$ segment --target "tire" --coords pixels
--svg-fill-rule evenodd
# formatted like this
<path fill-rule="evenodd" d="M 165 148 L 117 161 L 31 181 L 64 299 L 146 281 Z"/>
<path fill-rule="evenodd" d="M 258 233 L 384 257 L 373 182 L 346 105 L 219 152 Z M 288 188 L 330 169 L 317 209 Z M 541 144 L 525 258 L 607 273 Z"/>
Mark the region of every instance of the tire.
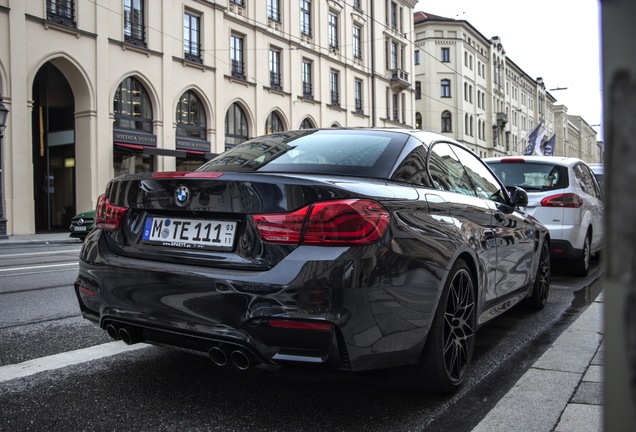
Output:
<path fill-rule="evenodd" d="M 413 368 L 414 373 L 410 376 L 418 386 L 426 391 L 437 393 L 452 393 L 459 389 L 469 368 L 475 344 L 476 318 L 476 300 L 475 285 L 470 270 L 464 261 L 460 259 L 453 266 L 442 292 L 420 361 Z"/>
<path fill-rule="evenodd" d="M 551 264 L 549 247 L 547 241 L 542 244 L 538 266 L 531 296 L 527 299 L 526 304 L 531 308 L 537 310 L 543 309 L 547 301 L 550 288 Z"/>
<path fill-rule="evenodd" d="M 583 245 L 583 249 L 579 257 L 576 258 L 569 263 L 569 270 L 571 275 L 576 276 L 583 277 L 587 276 L 589 269 L 591 257 L 591 253 L 590 234 L 588 233 L 586 237 Z"/>

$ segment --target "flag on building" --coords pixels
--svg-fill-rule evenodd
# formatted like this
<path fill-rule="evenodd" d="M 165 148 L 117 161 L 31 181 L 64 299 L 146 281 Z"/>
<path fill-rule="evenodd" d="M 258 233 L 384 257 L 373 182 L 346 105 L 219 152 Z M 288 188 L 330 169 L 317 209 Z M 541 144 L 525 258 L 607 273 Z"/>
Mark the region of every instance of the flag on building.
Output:
<path fill-rule="evenodd" d="M 543 147 L 543 154 L 546 156 L 554 156 L 555 143 L 556 139 L 556 134 L 552 134 L 554 135 L 548 140 L 546 142 Z"/>
<path fill-rule="evenodd" d="M 542 156 L 543 155 L 543 151 L 542 146 L 544 138 L 548 130 L 544 130 L 539 133 L 535 139 L 534 155 Z"/>
<path fill-rule="evenodd" d="M 532 155 L 534 151 L 536 143 L 536 140 L 539 134 L 541 123 L 539 123 L 535 129 L 529 134 L 528 139 L 528 143 L 526 148 L 524 152 L 524 155 Z"/>

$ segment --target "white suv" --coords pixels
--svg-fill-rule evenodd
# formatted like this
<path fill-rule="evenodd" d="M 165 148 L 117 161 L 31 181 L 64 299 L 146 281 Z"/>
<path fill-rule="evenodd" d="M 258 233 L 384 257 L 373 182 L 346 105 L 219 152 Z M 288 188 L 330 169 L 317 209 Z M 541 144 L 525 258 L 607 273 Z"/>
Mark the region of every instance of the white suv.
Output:
<path fill-rule="evenodd" d="M 570 274 L 584 277 L 588 273 L 591 256 L 601 250 L 603 239 L 603 218 L 604 207 L 601 197 L 601 189 L 592 171 L 586 163 L 576 158 L 545 156 L 513 156 L 511 157 L 485 158 L 485 161 L 506 186 L 517 186 L 523 188 L 528 194 L 527 212 L 538 219 L 549 229 L 551 237 L 551 257 L 556 258 L 568 259 Z"/>

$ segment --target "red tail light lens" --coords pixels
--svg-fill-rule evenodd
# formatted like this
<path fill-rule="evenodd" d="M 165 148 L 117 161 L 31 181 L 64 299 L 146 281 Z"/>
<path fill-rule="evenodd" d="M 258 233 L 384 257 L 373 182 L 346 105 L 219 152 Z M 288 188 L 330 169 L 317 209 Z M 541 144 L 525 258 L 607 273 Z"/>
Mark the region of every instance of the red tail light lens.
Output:
<path fill-rule="evenodd" d="M 545 207 L 552 207 L 575 208 L 580 208 L 583 204 L 583 199 L 579 196 L 573 193 L 566 193 L 564 194 L 558 194 L 546 197 L 541 201 L 541 205 Z"/>
<path fill-rule="evenodd" d="M 299 244 L 304 221 L 309 210 L 308 206 L 291 213 L 284 213 L 253 215 L 252 217 L 261 238 L 265 241 L 276 243 L 291 244 Z"/>
<path fill-rule="evenodd" d="M 109 202 L 105 194 L 102 194 L 98 199 L 96 210 L 96 227 L 109 231 L 113 231 L 119 228 L 128 210 L 127 208 L 113 205 Z"/>
<path fill-rule="evenodd" d="M 383 236 L 389 226 L 389 214 L 379 203 L 369 200 L 351 199 L 333 201 L 319 202 L 290 213 L 253 215 L 254 222 L 261 238 L 265 241 L 277 243 L 344 246 L 342 245 L 366 245 L 374 243 Z"/>
<path fill-rule="evenodd" d="M 269 319 L 268 322 L 270 326 L 277 328 L 305 330 L 331 331 L 333 327 L 333 324 L 327 322 L 307 321 L 301 321 L 281 320 Z"/>

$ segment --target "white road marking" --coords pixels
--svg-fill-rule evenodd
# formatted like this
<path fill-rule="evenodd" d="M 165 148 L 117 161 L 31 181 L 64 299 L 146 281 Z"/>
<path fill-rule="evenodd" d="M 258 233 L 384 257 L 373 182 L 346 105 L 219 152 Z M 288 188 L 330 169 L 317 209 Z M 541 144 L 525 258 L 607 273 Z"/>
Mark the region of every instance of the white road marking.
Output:
<path fill-rule="evenodd" d="M 26 361 L 22 363 L 3 366 L 0 367 L 0 383 L 19 378 L 23 378 L 41 372 L 58 369 L 131 351 L 142 349 L 148 347 L 149 345 L 142 343 L 131 345 L 127 345 L 122 342 L 111 342 L 100 345 Z"/>
<path fill-rule="evenodd" d="M 0 272 L 18 271 L 23 270 L 45 269 L 53 267 L 60 267 L 77 266 L 80 264 L 77 262 L 73 262 L 71 263 L 53 264 L 41 265 L 37 266 L 19 267 L 12 267 L 1 269 L 0 268 Z"/>

